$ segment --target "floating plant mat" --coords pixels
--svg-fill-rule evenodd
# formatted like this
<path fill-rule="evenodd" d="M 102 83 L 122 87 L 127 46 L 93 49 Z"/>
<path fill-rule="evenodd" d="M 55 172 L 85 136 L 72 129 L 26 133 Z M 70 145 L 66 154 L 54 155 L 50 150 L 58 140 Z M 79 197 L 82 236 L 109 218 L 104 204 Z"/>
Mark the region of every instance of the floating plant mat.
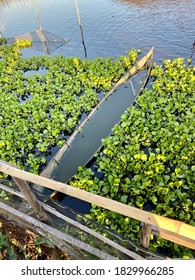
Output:
<path fill-rule="evenodd" d="M 17 165 L 22 168 L 33 173 L 40 173 L 44 168 L 48 162 L 48 154 L 54 152 L 65 143 L 67 139 L 79 124 L 82 115 L 88 115 L 92 110 L 100 101 L 100 92 L 104 95 L 108 92 L 124 73 L 134 65 L 139 55 L 139 51 L 131 50 L 126 56 L 122 56 L 115 60 L 112 58 L 99 58 L 89 61 L 74 57 L 66 58 L 62 55 L 53 57 L 43 56 L 24 58 L 21 57 L 21 48 L 30 45 L 30 41 L 19 40 L 11 45 L 2 44 L 0 47 L 0 70 L 1 70 L 0 83 L 0 158 Z M 44 73 L 40 74 L 39 71 L 44 69 Z M 30 70 L 33 75 L 28 75 Z"/>
<path fill-rule="evenodd" d="M 75 255 L 81 259 L 98 259 L 98 256 L 92 252 L 98 250 L 99 250 L 100 256 L 106 255 L 116 259 L 166 259 L 162 255 L 156 254 L 138 246 L 129 240 L 122 238 L 112 231 L 105 228 L 99 224 L 87 218 L 67 207 L 63 206 L 50 198 L 50 199 L 38 192 L 35 192 L 41 205 L 48 214 L 49 216 L 49 221 L 45 222 L 54 229 L 69 236 L 69 240 L 77 240 L 78 244 L 80 242 L 85 244 L 85 249 L 84 250 L 76 246 L 72 243 L 68 243 L 73 253 L 73 257 Z M 10 221 L 14 221 L 25 229 L 33 229 L 34 226 L 29 223 L 31 217 L 35 218 L 32 211 L 24 197 L 18 190 L 13 182 L 11 188 L 9 183 L 4 180 L 2 185 L 0 182 L 0 205 L 2 203 L 7 206 L 12 207 L 14 214 L 14 209 L 19 212 L 21 217 L 17 219 L 17 217 L 12 215 L 8 216 L 2 207 L 1 215 Z M 25 224 L 24 216 L 22 213 L 26 215 L 26 222 Z M 50 238 L 50 234 L 46 233 L 47 238 Z M 43 203 L 47 199 L 47 204 Z M 39 224 L 35 226 L 39 229 Z M 5 189 L 6 193 L 2 194 Z"/>
<path fill-rule="evenodd" d="M 36 50 L 37 50 L 46 54 L 50 54 L 51 53 L 68 42 L 69 40 L 54 34 L 53 34 L 50 32 L 40 29 L 35 31 L 20 35 L 10 38 L 7 39 L 7 42 L 10 43 L 16 42 L 18 40 L 28 40 L 32 41 L 32 47 Z"/>
<path fill-rule="evenodd" d="M 63 153 L 58 162 L 54 159 L 52 159 L 52 169 L 46 168 L 42 175 L 61 182 L 67 183 L 78 171 L 78 166 L 85 166 L 93 158 L 95 153 L 102 147 L 102 139 L 109 136 L 114 125 L 120 121 L 120 118 L 124 111 L 133 104 L 140 91 L 140 81 L 144 81 L 146 71 L 141 71 L 133 81 L 134 89 L 137 93 L 134 95 L 129 81 L 123 85 L 120 86 L 118 90 L 103 103 L 100 108 L 96 111 L 92 117 L 85 125 L 80 133 L 75 138 L 73 142 L 69 145 L 67 150 Z M 90 204 L 73 197 L 57 194 L 54 191 L 55 198 L 62 202 L 63 204 L 72 208 L 81 213 L 89 213 L 90 208 Z M 44 194 L 50 194 L 51 190 L 44 189 Z"/>
<path fill-rule="evenodd" d="M 151 75 L 153 79 L 150 90 L 146 88 L 136 101 L 136 105 L 130 108 L 122 115 L 120 124 L 114 126 L 111 136 L 102 140 L 102 148 L 95 157 L 95 166 L 87 168 L 80 167 L 76 176 L 71 180 L 70 185 L 144 210 L 185 222 L 195 227 L 195 156 L 195 66 L 184 64 L 183 59 L 179 58 L 173 61 L 167 60 L 161 65 L 154 65 Z M 88 217 L 124 236 L 133 240 L 139 244 L 141 224 L 137 221 L 122 216 L 113 212 L 92 205 Z M 158 237 L 151 240 L 149 249 L 156 251 L 160 250 L 174 258 L 194 258 L 195 254 L 193 250 L 168 242 Z"/>

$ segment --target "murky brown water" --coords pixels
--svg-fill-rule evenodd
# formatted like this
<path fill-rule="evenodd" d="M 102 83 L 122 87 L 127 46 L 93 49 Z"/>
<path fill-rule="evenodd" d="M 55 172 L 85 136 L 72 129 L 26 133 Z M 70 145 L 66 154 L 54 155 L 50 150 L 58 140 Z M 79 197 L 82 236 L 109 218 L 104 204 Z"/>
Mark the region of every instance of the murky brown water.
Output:
<path fill-rule="evenodd" d="M 155 46 L 155 54 L 154 59 L 160 61 L 167 58 L 186 57 L 190 57 L 190 50 L 195 39 L 195 0 L 101 0 L 92 1 L 90 0 L 78 0 L 79 10 L 85 38 L 85 42 L 89 59 L 99 56 L 112 56 L 117 57 L 124 54 L 129 48 L 140 48 L 144 53 L 148 51 L 151 46 Z M 55 51 L 52 55 L 57 55 L 61 53 L 67 56 L 77 56 L 84 57 L 84 54 L 74 0 L 37 0 L 42 26 L 46 30 L 69 39 L 69 43 Z M 4 0 L 0 2 L 0 30 L 6 37 L 10 37 L 38 29 L 38 25 L 35 10 L 33 4 L 33 0 Z M 34 55 L 39 54 L 38 52 L 27 50 L 24 55 Z"/>

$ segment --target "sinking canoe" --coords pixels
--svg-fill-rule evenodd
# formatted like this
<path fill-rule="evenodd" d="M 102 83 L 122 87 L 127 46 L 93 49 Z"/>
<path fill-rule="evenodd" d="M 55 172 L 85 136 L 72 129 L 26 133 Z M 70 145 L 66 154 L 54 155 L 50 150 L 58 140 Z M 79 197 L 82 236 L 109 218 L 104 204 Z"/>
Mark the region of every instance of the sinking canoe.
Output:
<path fill-rule="evenodd" d="M 102 139 L 109 136 L 114 125 L 120 121 L 120 118 L 123 112 L 134 103 L 141 90 L 145 85 L 148 79 L 150 70 L 145 70 L 143 83 L 140 87 L 140 78 L 137 76 L 137 94 L 131 84 L 128 81 L 130 77 L 134 77 L 139 72 L 144 72 L 143 69 L 147 69 L 147 66 L 151 65 L 153 54 L 153 48 L 125 74 L 105 96 L 89 114 L 77 128 L 51 160 L 41 174 L 43 176 L 63 182 L 68 182 L 71 177 L 77 173 L 78 165 L 85 166 L 94 155 L 100 148 Z"/>

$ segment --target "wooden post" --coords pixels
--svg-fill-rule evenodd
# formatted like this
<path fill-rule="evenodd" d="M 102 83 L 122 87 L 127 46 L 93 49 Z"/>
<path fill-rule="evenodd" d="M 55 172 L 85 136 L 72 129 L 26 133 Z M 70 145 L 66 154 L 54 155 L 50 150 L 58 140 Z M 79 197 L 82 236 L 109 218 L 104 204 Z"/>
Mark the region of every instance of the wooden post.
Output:
<path fill-rule="evenodd" d="M 48 217 L 45 210 L 42 207 L 37 200 L 37 199 L 35 195 L 30 188 L 28 184 L 25 180 L 18 178 L 15 177 L 11 175 L 16 184 L 20 190 L 24 195 L 24 196 L 34 211 L 38 218 L 42 221 L 47 221 L 48 219 Z M 19 170 L 19 167 L 16 165 L 10 163 L 6 163 L 8 166 L 13 167 Z M 0 160 L 0 166 L 3 161 Z"/>
<path fill-rule="evenodd" d="M 135 91 L 132 80 L 130 80 L 130 84 L 134 95 L 135 97 L 136 95 Z"/>
<path fill-rule="evenodd" d="M 145 223 L 144 223 L 142 227 L 141 238 L 140 243 L 141 241 L 142 246 L 147 249 L 148 249 L 150 240 L 150 235 L 152 230 L 152 226 Z"/>
<path fill-rule="evenodd" d="M 88 59 L 87 56 L 87 51 L 84 39 L 84 35 L 83 30 L 81 23 L 79 11 L 77 0 L 75 0 L 76 12 L 77 10 L 78 23 L 80 28 L 81 34 L 82 42 L 84 49 L 85 54 L 85 58 Z"/>
<path fill-rule="evenodd" d="M 45 46 L 46 50 L 46 53 L 49 54 L 50 54 L 49 51 L 48 45 L 45 37 L 44 32 L 42 28 L 40 17 L 38 9 L 36 0 L 34 0 L 34 5 L 36 13 L 37 19 L 39 26 L 39 31 L 37 32 L 39 39 L 40 37 L 41 42 L 43 42 Z"/>
<path fill-rule="evenodd" d="M 48 217 L 45 211 L 39 203 L 36 198 L 36 197 L 30 188 L 27 182 L 18 178 L 12 177 L 16 184 L 20 190 L 24 195 L 30 205 L 35 212 L 35 213 L 40 220 L 43 221 L 47 221 L 48 219 Z"/>

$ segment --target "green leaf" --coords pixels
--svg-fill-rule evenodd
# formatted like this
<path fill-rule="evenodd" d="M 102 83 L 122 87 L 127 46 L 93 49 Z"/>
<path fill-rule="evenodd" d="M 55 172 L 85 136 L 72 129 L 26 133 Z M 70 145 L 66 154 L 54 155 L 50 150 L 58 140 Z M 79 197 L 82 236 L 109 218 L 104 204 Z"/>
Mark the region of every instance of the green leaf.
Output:
<path fill-rule="evenodd" d="M 158 200 L 156 196 L 152 196 L 151 199 L 154 204 L 158 204 L 157 203 Z"/>
<path fill-rule="evenodd" d="M 122 197 L 121 195 L 121 202 L 123 203 L 127 203 L 128 196 L 127 195 L 123 195 Z"/>
<path fill-rule="evenodd" d="M 144 161 L 148 160 L 147 159 L 147 155 L 146 154 L 142 154 L 141 156 L 141 160 Z"/>
<path fill-rule="evenodd" d="M 195 166 L 192 166 L 191 169 L 193 171 L 195 171 Z"/>

